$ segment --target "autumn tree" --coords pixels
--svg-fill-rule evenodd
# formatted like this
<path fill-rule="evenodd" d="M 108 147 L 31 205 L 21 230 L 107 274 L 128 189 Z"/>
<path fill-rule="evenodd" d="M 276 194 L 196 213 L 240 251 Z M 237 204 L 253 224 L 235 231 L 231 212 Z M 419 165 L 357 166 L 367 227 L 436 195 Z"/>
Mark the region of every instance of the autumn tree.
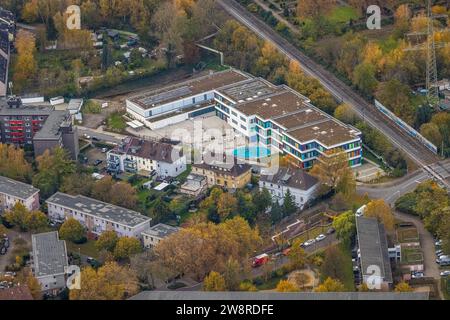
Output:
<path fill-rule="evenodd" d="M 295 269 L 300 269 L 304 267 L 307 261 L 307 254 L 303 248 L 301 246 L 301 241 L 299 240 L 295 240 L 288 254 L 289 263 L 290 265 L 290 269 L 294 270 Z"/>
<path fill-rule="evenodd" d="M 16 39 L 15 46 L 17 50 L 17 57 L 14 63 L 14 72 L 13 77 L 14 87 L 17 92 L 22 92 L 29 80 L 34 78 L 36 74 L 37 70 L 37 63 L 35 57 L 36 46 L 35 41 L 34 35 L 27 31 L 21 29 L 17 34 Z"/>
<path fill-rule="evenodd" d="M 368 203 L 364 212 L 365 217 L 369 217 L 376 218 L 381 223 L 383 223 L 385 228 L 389 231 L 393 231 L 394 229 L 395 220 L 391 208 L 384 200 L 380 199 L 378 200 L 374 200 Z"/>
<path fill-rule="evenodd" d="M 356 234 L 356 225 L 355 216 L 352 211 L 347 211 L 334 218 L 333 223 L 333 227 L 336 231 L 336 237 L 340 240 L 347 245 L 349 245 L 351 241 L 351 237 Z"/>
<path fill-rule="evenodd" d="M 350 105 L 344 103 L 344 104 L 339 105 L 336 109 L 334 113 L 335 118 L 339 119 L 340 120 L 345 123 L 353 124 L 357 121 L 356 113 L 355 113 Z"/>
<path fill-rule="evenodd" d="M 19 227 L 21 231 L 26 231 L 27 229 L 27 217 L 30 213 L 28 209 L 21 203 L 17 202 L 13 207 L 11 210 L 7 210 L 4 214 L 4 219 L 10 224 L 15 225 Z"/>
<path fill-rule="evenodd" d="M 346 260 L 344 260 L 349 258 L 344 255 L 342 251 L 336 246 L 331 246 L 325 250 L 324 260 L 321 266 L 320 265 L 321 277 L 324 279 L 330 278 L 339 280 L 340 281 L 345 282 L 346 276 Z"/>
<path fill-rule="evenodd" d="M 345 288 L 343 284 L 338 280 L 332 279 L 333 278 L 328 278 L 313 291 L 318 292 L 341 292 L 345 291 Z"/>
<path fill-rule="evenodd" d="M 75 196 L 78 195 L 90 196 L 95 182 L 95 181 L 90 174 L 77 172 L 63 177 L 62 183 L 59 191 Z"/>
<path fill-rule="evenodd" d="M 67 240 L 75 243 L 79 243 L 85 239 L 86 231 L 84 227 L 79 221 L 74 218 L 70 217 L 62 224 L 59 230 L 59 234 L 61 239 Z"/>
<path fill-rule="evenodd" d="M 248 263 L 248 258 L 256 249 L 261 243 L 261 239 L 257 230 L 251 228 L 245 220 L 241 217 L 235 217 L 219 224 L 207 223 L 200 223 L 191 227 L 185 228 L 165 239 L 159 243 L 155 250 L 159 263 L 174 274 L 178 274 L 183 273 L 192 275 L 196 279 L 201 280 L 213 270 L 222 273 L 225 271 L 227 262 L 231 257 L 242 265 Z"/>
<path fill-rule="evenodd" d="M 401 282 L 400 282 L 396 285 L 394 290 L 399 293 L 406 292 L 410 292 L 414 291 L 413 288 L 410 287 L 409 284 L 403 281 Z"/>
<path fill-rule="evenodd" d="M 38 173 L 33 178 L 33 185 L 39 189 L 40 189 L 41 195 L 44 199 L 49 197 L 55 193 L 60 187 L 64 177 L 73 173 L 74 173 L 76 168 L 68 153 L 65 149 L 59 147 L 51 150 L 47 150 L 40 156 L 36 158 Z"/>
<path fill-rule="evenodd" d="M 226 291 L 226 286 L 224 277 L 220 274 L 216 272 L 212 271 L 213 272 L 210 272 L 208 276 L 205 277 L 203 284 L 203 290 L 206 291 Z"/>
<path fill-rule="evenodd" d="M 120 238 L 119 238 L 114 249 L 114 257 L 119 260 L 128 259 L 132 256 L 141 252 L 142 251 L 142 247 L 140 242 L 138 239 L 130 237 L 122 237 Z"/>
<path fill-rule="evenodd" d="M 420 133 L 432 143 L 439 148 L 440 148 L 443 142 L 443 138 L 440 131 L 438 126 L 431 122 L 430 123 L 426 123 L 421 126 L 420 129 Z"/>
<path fill-rule="evenodd" d="M 87 267 L 83 269 L 80 276 L 81 282 L 81 289 L 77 290 L 77 289 L 70 290 L 69 296 L 70 300 L 122 300 L 132 296 L 138 292 L 138 286 L 136 274 L 128 267 L 120 265 L 114 262 L 108 262 L 97 270 L 90 267 Z"/>
<path fill-rule="evenodd" d="M 279 280 L 281 281 L 277 284 L 276 291 L 279 292 L 298 292 L 299 290 L 299 289 L 295 284 L 290 281 L 286 280 Z"/>
<path fill-rule="evenodd" d="M 347 154 L 343 150 L 337 149 L 325 151 L 325 155 L 320 156 L 318 160 L 314 165 L 310 172 L 313 176 L 317 177 L 322 184 L 327 188 L 331 188 L 338 192 L 341 192 L 345 195 L 351 195 L 356 187 L 354 180 L 353 174 L 349 166 Z"/>
<path fill-rule="evenodd" d="M 229 193 L 222 193 L 219 198 L 217 204 L 217 211 L 222 221 L 229 217 L 231 215 L 235 214 L 237 211 L 237 201 L 235 197 Z"/>
<path fill-rule="evenodd" d="M 0 142 L 0 175 L 16 180 L 24 182 L 29 182 L 31 178 L 32 173 L 32 169 L 30 164 L 25 160 L 24 154 L 24 150 L 13 145 L 1 144 Z"/>
<path fill-rule="evenodd" d="M 117 234 L 114 230 L 110 230 L 102 233 L 99 237 L 95 244 L 96 248 L 100 251 L 102 250 L 106 250 L 110 252 L 114 252 L 114 250 L 119 239 Z"/>

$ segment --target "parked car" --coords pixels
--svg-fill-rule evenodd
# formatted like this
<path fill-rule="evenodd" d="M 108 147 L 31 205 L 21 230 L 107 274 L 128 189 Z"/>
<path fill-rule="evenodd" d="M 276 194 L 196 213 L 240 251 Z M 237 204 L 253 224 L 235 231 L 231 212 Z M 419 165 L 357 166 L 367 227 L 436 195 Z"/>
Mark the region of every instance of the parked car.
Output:
<path fill-rule="evenodd" d="M 321 234 L 315 238 L 316 242 L 318 242 L 323 240 L 327 237 L 323 234 Z"/>
<path fill-rule="evenodd" d="M 100 139 L 96 137 L 93 136 L 92 139 L 92 141 L 100 141 Z"/>
<path fill-rule="evenodd" d="M 108 148 L 103 148 L 101 149 L 102 153 L 104 153 L 108 152 Z"/>
<path fill-rule="evenodd" d="M 335 233 L 336 230 L 334 230 L 336 229 L 332 227 L 328 229 L 326 233 L 327 235 L 331 235 L 331 234 Z"/>
<path fill-rule="evenodd" d="M 435 242 L 435 246 L 441 246 L 442 244 L 442 240 L 438 240 Z"/>
<path fill-rule="evenodd" d="M 308 240 L 305 242 L 303 244 L 304 247 L 307 247 L 315 243 L 316 241 L 315 239 L 311 239 L 309 240 Z"/>
<path fill-rule="evenodd" d="M 437 250 L 436 253 L 437 258 L 438 257 L 442 255 L 443 254 L 443 250 Z"/>
<path fill-rule="evenodd" d="M 446 271 L 442 271 L 440 274 L 440 276 L 447 277 L 445 276 L 450 276 L 450 270 L 444 270 Z"/>
<path fill-rule="evenodd" d="M 424 277 L 424 273 L 419 271 L 416 271 L 411 273 L 411 278 L 415 279 L 422 278 Z"/>
<path fill-rule="evenodd" d="M 252 267 L 256 268 L 257 267 L 261 266 L 265 264 L 269 261 L 269 256 L 265 253 L 255 257 L 252 262 Z"/>
<path fill-rule="evenodd" d="M 90 136 L 86 134 L 84 134 L 84 137 L 87 139 L 91 139 L 91 136 Z"/>
<path fill-rule="evenodd" d="M 95 166 L 99 166 L 102 162 L 103 164 L 103 161 L 98 159 L 99 160 L 95 160 L 94 165 Z"/>

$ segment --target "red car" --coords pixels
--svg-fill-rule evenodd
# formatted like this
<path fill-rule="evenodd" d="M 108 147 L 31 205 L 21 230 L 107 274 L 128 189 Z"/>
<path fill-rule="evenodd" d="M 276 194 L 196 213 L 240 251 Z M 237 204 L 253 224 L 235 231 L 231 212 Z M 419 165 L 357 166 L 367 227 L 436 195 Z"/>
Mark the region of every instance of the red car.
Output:
<path fill-rule="evenodd" d="M 261 266 L 265 264 L 269 261 L 269 255 L 267 255 L 265 253 L 255 257 L 252 262 L 252 267 L 256 268 L 257 267 Z"/>

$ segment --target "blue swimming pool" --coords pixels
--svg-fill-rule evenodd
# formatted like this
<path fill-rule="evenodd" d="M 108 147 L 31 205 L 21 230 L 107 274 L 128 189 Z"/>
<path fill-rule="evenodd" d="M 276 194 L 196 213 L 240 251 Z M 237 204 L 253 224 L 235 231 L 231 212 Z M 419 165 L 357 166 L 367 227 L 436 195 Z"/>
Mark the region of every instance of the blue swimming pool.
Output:
<path fill-rule="evenodd" d="M 236 148 L 233 152 L 234 156 L 241 159 L 255 159 L 264 158 L 270 156 L 270 150 L 267 148 L 259 146 L 253 146 L 249 147 L 242 147 Z"/>

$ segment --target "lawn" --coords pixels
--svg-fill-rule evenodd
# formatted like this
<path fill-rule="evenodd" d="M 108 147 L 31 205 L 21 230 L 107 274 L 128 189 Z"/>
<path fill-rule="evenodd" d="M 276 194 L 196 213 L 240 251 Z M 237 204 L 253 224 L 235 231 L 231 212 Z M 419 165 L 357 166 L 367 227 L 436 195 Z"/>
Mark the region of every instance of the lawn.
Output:
<path fill-rule="evenodd" d="M 357 12 L 354 8 L 347 6 L 340 6 L 338 7 L 332 11 L 328 17 L 329 21 L 335 23 L 345 23 L 350 21 L 351 20 L 356 20 L 360 17 L 359 16 Z"/>
<path fill-rule="evenodd" d="M 127 125 L 124 119 L 122 114 L 118 112 L 113 112 L 107 119 L 107 126 L 109 130 L 120 133 L 124 131 L 126 129 Z"/>
<path fill-rule="evenodd" d="M 76 253 L 76 254 L 80 253 L 83 255 L 91 257 L 98 259 L 99 257 L 99 253 L 95 246 L 95 241 L 93 240 L 89 240 L 85 243 L 81 244 L 76 244 L 69 241 L 66 241 L 67 248 L 68 252 Z"/>

